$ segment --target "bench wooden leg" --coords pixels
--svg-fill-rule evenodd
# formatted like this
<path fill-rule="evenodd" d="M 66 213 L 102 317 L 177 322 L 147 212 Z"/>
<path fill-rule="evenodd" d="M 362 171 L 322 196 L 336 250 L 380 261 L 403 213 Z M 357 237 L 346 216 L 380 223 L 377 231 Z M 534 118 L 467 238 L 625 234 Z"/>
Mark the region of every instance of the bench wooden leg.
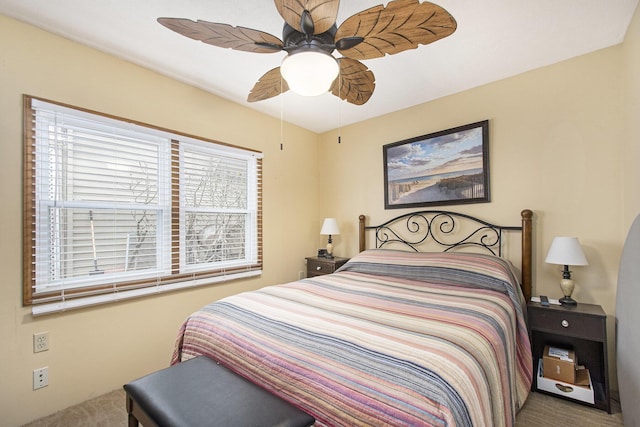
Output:
<path fill-rule="evenodd" d="M 139 424 L 137 419 L 136 418 L 133 414 L 133 409 L 134 403 L 130 396 L 127 395 L 126 402 L 126 407 L 128 415 L 128 427 L 138 427 Z"/>
<path fill-rule="evenodd" d="M 127 393 L 126 402 L 126 407 L 128 415 L 128 427 L 138 427 L 140 422 L 143 427 L 158 427 L 154 420 L 150 417 L 140 405 Z"/>

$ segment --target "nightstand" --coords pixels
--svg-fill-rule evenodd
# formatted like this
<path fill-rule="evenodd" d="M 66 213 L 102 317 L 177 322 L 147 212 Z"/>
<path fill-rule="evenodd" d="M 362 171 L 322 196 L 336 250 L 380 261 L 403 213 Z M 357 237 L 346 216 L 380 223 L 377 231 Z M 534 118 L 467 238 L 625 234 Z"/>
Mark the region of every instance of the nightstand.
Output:
<path fill-rule="evenodd" d="M 579 402 L 611 413 L 607 349 L 606 315 L 601 306 L 589 304 L 579 303 L 575 306 L 567 306 L 553 305 L 546 307 L 542 306 L 538 303 L 531 302 L 527 305 L 529 329 L 534 365 L 534 380 L 532 386 L 532 390 L 555 396 L 560 394 L 546 392 L 538 389 L 537 382 L 538 363 L 542 356 L 545 345 L 574 349 L 579 364 L 589 369 L 594 392 L 594 404 Z"/>
<path fill-rule="evenodd" d="M 344 258 L 336 257 L 332 258 L 316 257 L 307 257 L 307 277 L 311 277 L 323 275 L 330 274 L 334 272 L 348 261 L 348 258 Z"/>

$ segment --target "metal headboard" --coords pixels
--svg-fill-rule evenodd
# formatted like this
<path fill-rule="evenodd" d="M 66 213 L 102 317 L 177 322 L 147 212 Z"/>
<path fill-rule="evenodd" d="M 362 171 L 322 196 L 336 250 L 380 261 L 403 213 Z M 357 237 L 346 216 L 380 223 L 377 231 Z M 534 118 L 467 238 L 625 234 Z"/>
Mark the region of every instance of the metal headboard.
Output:
<path fill-rule="evenodd" d="M 522 226 L 505 226 L 493 224 L 483 220 L 466 214 L 441 210 L 424 210 L 403 214 L 378 225 L 365 225 L 365 215 L 359 215 L 359 250 L 363 251 L 366 247 L 365 240 L 366 231 L 374 231 L 375 241 L 374 248 L 381 248 L 399 245 L 420 253 L 420 246 L 428 242 L 439 246 L 443 252 L 453 251 L 460 248 L 477 248 L 493 255 L 503 256 L 503 240 L 505 231 L 520 231 L 522 240 L 522 285 L 525 297 L 530 298 L 532 269 L 531 261 L 532 253 L 531 243 L 533 211 L 526 209 L 521 212 Z"/>

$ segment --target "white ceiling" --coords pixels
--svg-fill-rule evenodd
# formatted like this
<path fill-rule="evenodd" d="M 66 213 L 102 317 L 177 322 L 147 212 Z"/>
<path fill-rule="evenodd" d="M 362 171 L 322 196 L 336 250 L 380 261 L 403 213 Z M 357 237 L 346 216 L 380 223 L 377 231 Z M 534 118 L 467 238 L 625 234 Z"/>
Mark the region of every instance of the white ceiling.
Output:
<path fill-rule="evenodd" d="M 458 24 L 457 31 L 445 39 L 391 56 L 363 61 L 376 76 L 376 88 L 370 100 L 364 106 L 353 106 L 329 94 L 308 98 L 290 92 L 268 100 L 251 103 L 246 102 L 247 95 L 257 80 L 267 71 L 279 65 L 286 53 L 258 54 L 219 48 L 189 39 L 167 29 L 156 22 L 157 17 L 178 17 L 211 21 L 258 29 L 281 37 L 283 21 L 271 0 L 81 0 L 0 0 L 1 13 L 133 62 L 251 108 L 318 133 L 385 114 L 495 81 L 622 42 L 638 0 L 434 0 L 453 15 Z M 351 15 L 381 3 L 381 0 L 349 0 L 341 3 L 337 22 L 338 26 Z"/>

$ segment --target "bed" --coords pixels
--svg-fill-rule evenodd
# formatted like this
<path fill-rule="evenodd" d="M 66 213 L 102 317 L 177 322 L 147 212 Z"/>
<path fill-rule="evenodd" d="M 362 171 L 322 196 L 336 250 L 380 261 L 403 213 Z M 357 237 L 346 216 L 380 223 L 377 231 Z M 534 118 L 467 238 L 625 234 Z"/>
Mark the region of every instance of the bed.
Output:
<path fill-rule="evenodd" d="M 531 293 L 531 210 L 522 211 L 522 226 L 510 227 L 498 226 L 470 216 L 444 211 L 423 211 L 402 215 L 379 225 L 367 225 L 364 216 L 359 217 L 360 251 L 335 273 L 238 294 L 207 305 L 187 318 L 178 333 L 172 364 L 204 354 L 313 415 L 318 426 L 398 425 L 471 426 L 512 426 L 528 394 L 532 377 L 532 359 L 526 324 L 526 299 Z M 521 275 L 503 255 L 505 234 L 521 233 Z M 423 244 L 436 242 L 443 252 L 419 252 Z M 367 250 L 366 235 L 375 239 Z"/>

